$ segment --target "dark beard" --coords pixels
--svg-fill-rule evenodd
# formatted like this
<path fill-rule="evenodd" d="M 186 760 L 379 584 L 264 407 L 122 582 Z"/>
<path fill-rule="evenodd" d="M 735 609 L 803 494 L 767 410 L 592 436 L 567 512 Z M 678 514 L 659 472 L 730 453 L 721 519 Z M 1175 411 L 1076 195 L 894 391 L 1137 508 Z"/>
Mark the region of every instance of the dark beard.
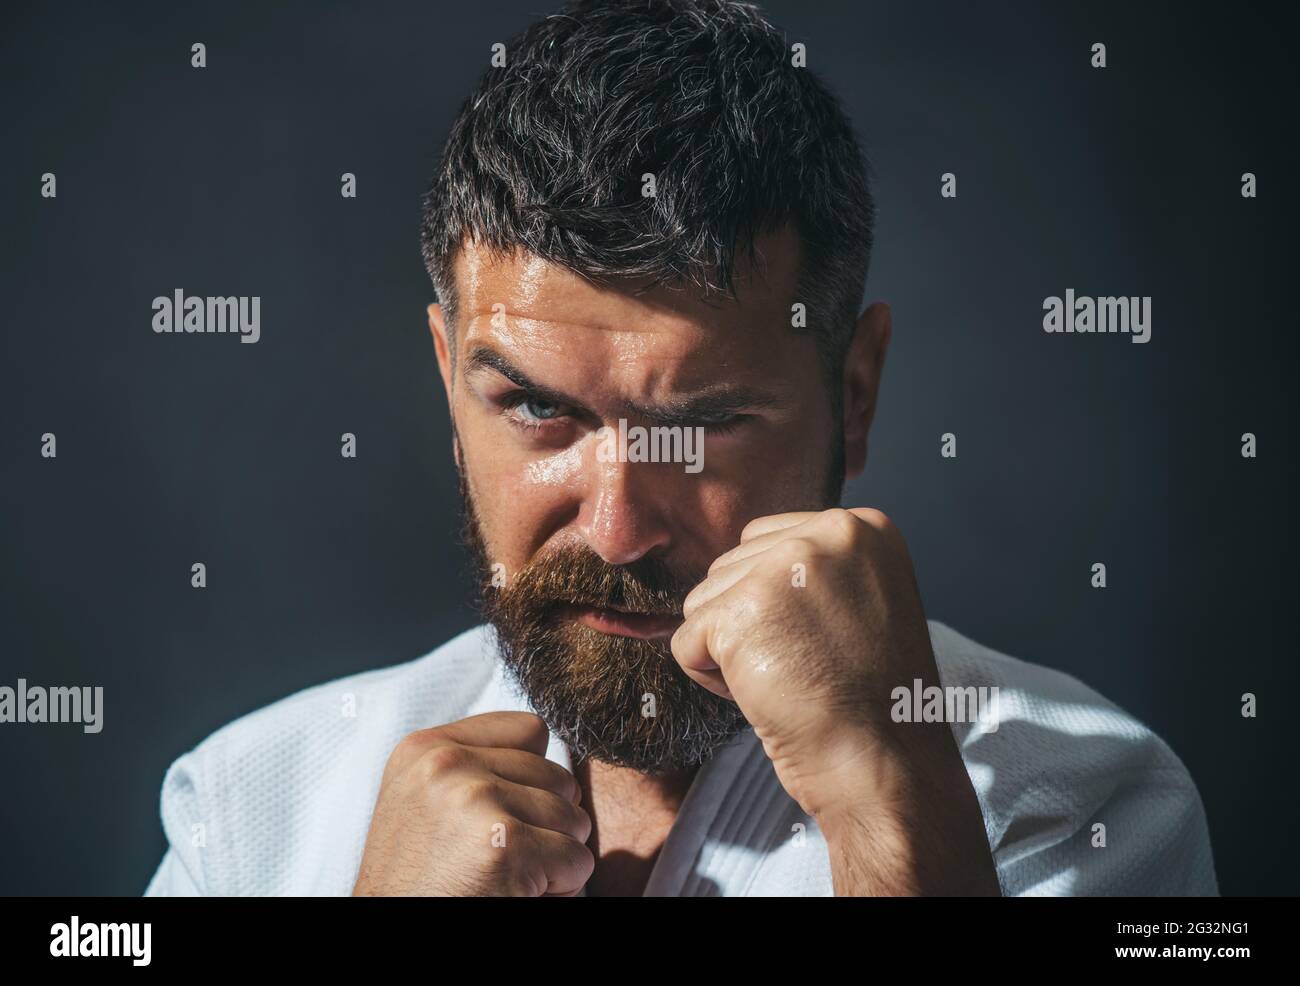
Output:
<path fill-rule="evenodd" d="M 480 609 L 493 627 L 502 662 L 538 714 L 569 749 L 576 762 L 589 758 L 651 774 L 700 765 L 748 725 L 737 704 L 713 694 L 689 678 L 673 659 L 668 639 L 649 640 L 602 633 L 563 615 L 566 606 L 620 606 L 641 612 L 680 616 L 683 599 L 704 574 L 681 577 L 659 560 L 647 556 L 628 566 L 612 566 L 583 545 L 568 545 L 537 557 L 517 573 L 507 573 L 505 586 L 493 587 L 491 564 L 463 472 L 460 477 L 462 538 L 473 557 Z"/>

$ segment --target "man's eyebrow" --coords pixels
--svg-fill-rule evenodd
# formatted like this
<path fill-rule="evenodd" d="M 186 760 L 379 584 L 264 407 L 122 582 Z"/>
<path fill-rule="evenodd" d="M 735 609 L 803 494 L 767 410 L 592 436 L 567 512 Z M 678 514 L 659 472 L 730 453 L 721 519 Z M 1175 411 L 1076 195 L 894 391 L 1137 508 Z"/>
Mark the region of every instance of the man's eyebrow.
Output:
<path fill-rule="evenodd" d="M 654 405 L 647 405 L 628 400 L 618 402 L 618 408 L 625 417 L 641 419 L 663 426 L 690 426 L 731 416 L 741 412 L 782 407 L 786 402 L 776 395 L 740 385 L 721 385 L 699 394 L 673 397 Z M 532 380 L 503 354 L 489 346 L 478 345 L 465 355 L 463 374 L 467 376 L 482 369 L 494 370 L 534 398 L 551 404 L 567 406 L 590 417 L 600 417 L 579 399 Z"/>

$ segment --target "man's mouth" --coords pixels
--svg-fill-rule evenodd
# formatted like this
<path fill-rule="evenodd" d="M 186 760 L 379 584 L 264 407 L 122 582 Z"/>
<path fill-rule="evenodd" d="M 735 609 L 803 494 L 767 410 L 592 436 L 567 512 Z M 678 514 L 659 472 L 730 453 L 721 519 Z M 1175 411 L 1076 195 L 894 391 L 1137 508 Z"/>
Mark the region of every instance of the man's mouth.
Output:
<path fill-rule="evenodd" d="M 561 619 L 574 620 L 602 633 L 644 639 L 665 639 L 671 637 L 684 620 L 681 615 L 639 612 L 613 607 L 602 607 L 586 605 L 565 605 L 559 613 Z"/>

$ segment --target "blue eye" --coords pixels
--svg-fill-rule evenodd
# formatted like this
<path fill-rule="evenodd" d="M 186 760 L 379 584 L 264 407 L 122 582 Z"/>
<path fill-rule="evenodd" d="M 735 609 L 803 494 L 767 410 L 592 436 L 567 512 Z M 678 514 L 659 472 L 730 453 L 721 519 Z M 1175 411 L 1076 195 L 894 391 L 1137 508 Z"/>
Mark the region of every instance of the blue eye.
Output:
<path fill-rule="evenodd" d="M 547 424 L 564 418 L 569 409 L 564 406 L 533 396 L 522 390 L 511 393 L 500 401 L 506 418 L 515 427 L 531 432 L 540 432 Z"/>
<path fill-rule="evenodd" d="M 528 416 L 536 420 L 548 420 L 558 415 L 561 409 L 556 405 L 529 397 L 525 397 L 516 406 L 523 409 Z"/>

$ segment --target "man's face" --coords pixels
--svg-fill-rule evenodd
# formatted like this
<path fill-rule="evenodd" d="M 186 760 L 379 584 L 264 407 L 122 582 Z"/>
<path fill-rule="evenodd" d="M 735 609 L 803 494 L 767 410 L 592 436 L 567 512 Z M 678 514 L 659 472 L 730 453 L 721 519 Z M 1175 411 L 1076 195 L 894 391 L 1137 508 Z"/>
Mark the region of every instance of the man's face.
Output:
<path fill-rule="evenodd" d="M 458 257 L 455 366 L 437 307 L 430 314 L 456 435 L 466 537 L 479 565 L 486 616 L 496 629 L 504 659 L 537 710 L 579 759 L 590 757 L 651 772 L 700 763 L 745 725 L 736 706 L 693 683 L 677 666 L 668 647 L 684 598 L 715 558 L 737 544 L 744 525 L 757 516 L 830 506 L 834 444 L 841 439 L 812 334 L 790 328 L 798 268 L 797 239 L 788 232 L 759 240 L 759 264 L 738 266 L 738 299 L 705 302 L 692 293 L 661 288 L 642 293 L 596 285 L 528 254 L 499 259 L 468 245 Z M 697 469 L 684 462 L 629 461 L 601 429 L 618 430 L 623 427 L 703 429 Z"/>

